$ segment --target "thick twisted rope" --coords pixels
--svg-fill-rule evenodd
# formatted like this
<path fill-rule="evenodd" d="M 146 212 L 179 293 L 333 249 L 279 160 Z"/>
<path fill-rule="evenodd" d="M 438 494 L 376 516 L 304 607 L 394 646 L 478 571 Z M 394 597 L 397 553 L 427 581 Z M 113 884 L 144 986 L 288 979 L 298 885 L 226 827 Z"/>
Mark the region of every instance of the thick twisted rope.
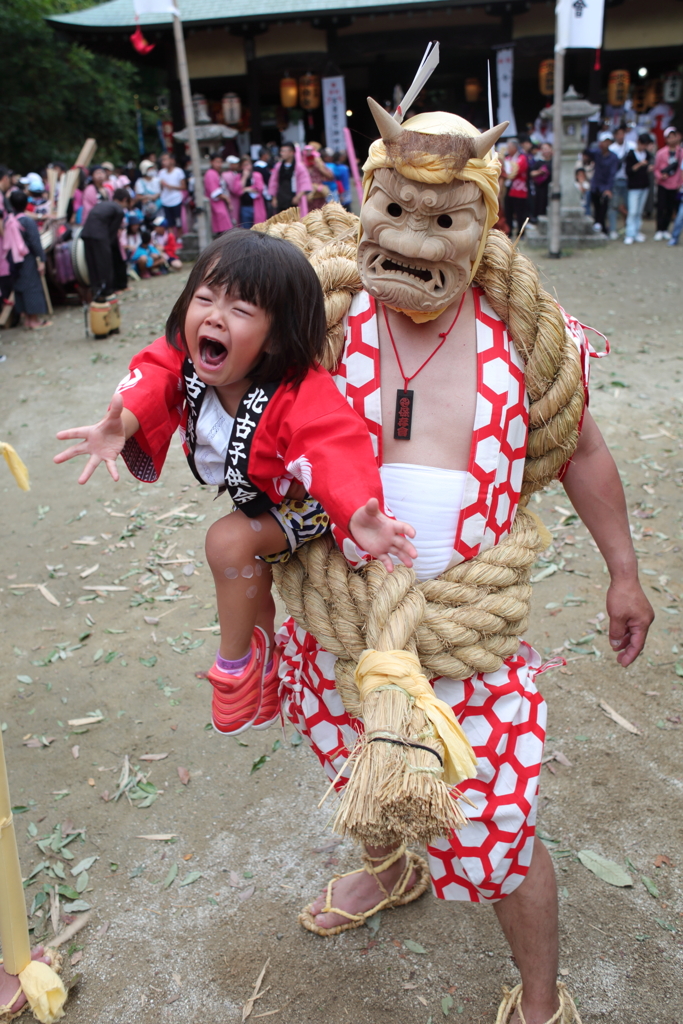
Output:
<path fill-rule="evenodd" d="M 388 575 L 379 562 L 371 562 L 358 571 L 352 571 L 339 551 L 325 538 L 305 546 L 287 564 L 273 566 L 276 584 L 292 617 L 330 652 L 338 655 L 336 683 L 350 715 L 361 713 L 353 670 L 364 649 L 415 651 L 427 675 L 466 678 L 475 672 L 494 672 L 517 650 L 519 634 L 526 628 L 529 612 L 531 567 L 543 546 L 534 518 L 520 507 L 509 536 L 493 548 L 425 583 L 416 583 L 414 573 L 401 565 Z M 553 480 L 576 448 L 584 398 L 580 359 L 557 302 L 542 288 L 535 265 L 515 248 L 503 233 L 490 231 L 476 280 L 495 312 L 507 326 L 524 366 L 530 405 L 527 453 L 521 501 Z M 325 294 L 328 331 L 326 367 L 334 370 L 343 350 L 343 321 L 354 294 L 363 288 L 356 265 L 355 233 L 359 221 L 336 204 L 329 204 L 299 221 L 295 211 L 287 211 L 258 228 L 288 239 L 307 253 L 319 277 Z"/>
<path fill-rule="evenodd" d="M 436 579 L 418 583 L 412 570 L 400 565 L 389 575 L 379 561 L 371 561 L 358 570 L 351 569 L 341 553 L 327 537 L 305 545 L 288 563 L 273 565 L 275 582 L 288 610 L 298 624 L 312 634 L 326 650 L 338 656 L 337 685 L 349 714 L 359 715 L 358 693 L 353 677 L 355 665 L 364 650 L 410 650 L 417 654 L 427 675 L 466 678 L 476 672 L 496 671 L 516 650 L 529 617 L 531 569 L 542 546 L 534 516 L 520 508 L 509 536 L 491 549 L 446 571 Z"/>

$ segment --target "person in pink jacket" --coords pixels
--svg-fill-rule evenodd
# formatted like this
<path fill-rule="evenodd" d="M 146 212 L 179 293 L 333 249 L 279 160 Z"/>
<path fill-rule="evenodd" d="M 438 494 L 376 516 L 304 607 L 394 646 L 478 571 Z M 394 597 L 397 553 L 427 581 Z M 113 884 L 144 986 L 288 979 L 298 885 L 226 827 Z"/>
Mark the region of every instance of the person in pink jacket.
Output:
<path fill-rule="evenodd" d="M 204 186 L 205 194 L 208 198 L 211 212 L 211 226 L 214 237 L 232 229 L 233 223 L 230 213 L 230 196 L 224 179 L 222 175 L 223 159 L 220 154 L 214 154 L 211 158 L 209 168 L 204 175 Z"/>
<path fill-rule="evenodd" d="M 312 189 L 311 177 L 301 157 L 298 147 L 290 143 L 283 143 L 280 149 L 280 160 L 275 164 L 269 180 L 269 191 L 272 197 L 273 209 L 277 212 L 285 210 L 292 206 L 299 206 L 302 218 L 308 213 L 308 206 L 306 196 Z"/>
<path fill-rule="evenodd" d="M 105 187 L 105 182 L 108 176 L 108 172 L 102 166 L 95 166 L 91 172 L 91 182 L 86 187 L 83 192 L 82 213 L 80 224 L 84 225 L 92 208 L 100 202 L 111 199 L 111 193 Z"/>
<path fill-rule="evenodd" d="M 683 148 L 681 144 L 681 133 L 673 126 L 669 126 L 664 133 L 667 144 L 656 153 L 654 164 L 654 176 L 657 187 L 657 229 L 653 240 L 658 241 L 671 238 L 669 227 L 671 221 L 676 215 L 679 203 L 678 194 L 683 185 Z"/>
<path fill-rule="evenodd" d="M 255 224 L 263 223 L 267 218 L 265 202 L 263 198 L 265 183 L 261 174 L 253 169 L 253 162 L 249 156 L 243 156 L 240 163 L 240 175 L 234 174 L 229 186 L 231 192 L 239 198 L 240 211 L 239 216 L 239 226 L 248 229 Z"/>
<path fill-rule="evenodd" d="M 230 154 L 226 159 L 228 169 L 222 174 L 222 178 L 226 185 L 229 197 L 229 209 L 232 222 L 234 226 L 239 226 L 240 220 L 240 198 L 238 194 L 234 194 L 232 186 L 242 176 L 239 168 L 240 162 L 240 158 Z"/>

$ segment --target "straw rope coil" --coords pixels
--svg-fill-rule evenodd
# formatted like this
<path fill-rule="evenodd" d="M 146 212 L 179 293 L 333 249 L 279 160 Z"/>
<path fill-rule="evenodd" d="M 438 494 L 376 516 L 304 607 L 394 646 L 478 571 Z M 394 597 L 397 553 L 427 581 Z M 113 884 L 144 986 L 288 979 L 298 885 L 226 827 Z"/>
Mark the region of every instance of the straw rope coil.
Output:
<path fill-rule="evenodd" d="M 437 579 L 417 583 L 413 570 L 399 564 L 390 575 L 378 560 L 369 562 L 358 570 L 353 570 L 328 536 L 305 545 L 290 562 L 273 564 L 274 580 L 288 610 L 298 624 L 312 634 L 327 651 L 338 656 L 336 667 L 337 687 L 350 716 L 360 717 L 360 701 L 354 677 L 356 663 L 365 650 L 408 650 L 417 654 L 428 677 L 467 678 L 475 672 L 495 672 L 518 648 L 520 635 L 527 626 L 531 593 L 530 571 L 543 545 L 533 515 L 520 508 L 509 536 L 491 549 L 442 573 Z"/>
<path fill-rule="evenodd" d="M 400 565 L 390 575 L 377 560 L 353 571 L 328 536 L 303 546 L 287 563 L 273 565 L 274 580 L 291 616 L 336 658 L 336 686 L 350 716 L 363 719 L 366 729 L 351 753 L 351 774 L 335 819 L 335 830 L 378 845 L 404 840 L 427 842 L 466 821 L 457 801 L 460 794 L 448 788 L 433 761 L 443 762 L 444 746 L 423 712 L 391 686 L 361 698 L 355 669 L 365 652 L 412 652 L 428 677 L 466 678 L 477 672 L 495 672 L 518 648 L 520 635 L 527 626 L 531 596 L 530 571 L 544 545 L 534 514 L 520 506 L 508 536 L 491 549 L 442 573 L 437 579 L 418 583 L 412 570 Z M 541 286 L 535 266 L 500 232 L 490 231 L 475 280 L 505 325 L 523 362 L 530 405 L 528 444 L 520 505 L 554 478 L 576 449 L 584 399 L 580 358 L 559 306 Z M 356 264 L 355 227 L 359 221 L 333 203 L 299 221 L 283 214 L 262 229 L 294 242 L 307 254 L 322 284 L 327 318 L 326 368 L 333 370 L 343 352 L 343 321 L 354 295 L 363 288 Z"/>

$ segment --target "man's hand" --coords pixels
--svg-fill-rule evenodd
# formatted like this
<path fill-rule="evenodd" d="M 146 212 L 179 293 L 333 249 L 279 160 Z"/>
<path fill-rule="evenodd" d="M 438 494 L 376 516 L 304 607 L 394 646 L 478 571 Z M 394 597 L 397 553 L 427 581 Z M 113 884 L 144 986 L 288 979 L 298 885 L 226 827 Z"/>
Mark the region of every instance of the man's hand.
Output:
<path fill-rule="evenodd" d="M 59 464 L 83 453 L 90 457 L 78 481 L 81 485 L 86 483 L 100 463 L 104 462 L 113 480 L 118 482 L 119 476 L 116 466 L 116 461 L 128 437 L 138 429 L 137 421 L 123 406 L 123 400 L 119 394 L 114 394 L 110 407 L 104 418 L 98 424 L 60 431 L 56 435 L 59 440 L 82 438 L 82 442 L 54 456 L 53 462 Z M 133 422 L 135 429 L 126 429 L 125 417 Z"/>
<path fill-rule="evenodd" d="M 607 594 L 606 605 L 609 618 L 609 633 L 610 645 L 617 655 L 617 661 L 623 667 L 627 667 L 636 659 L 643 649 L 649 628 L 654 618 L 654 611 L 637 578 L 626 581 L 613 580 Z"/>
<path fill-rule="evenodd" d="M 37 268 L 40 275 L 43 276 L 45 273 L 45 264 L 42 260 L 38 259 L 36 262 Z"/>
<path fill-rule="evenodd" d="M 408 567 L 412 567 L 417 552 L 408 539 L 415 536 L 415 530 L 408 524 L 391 519 L 380 511 L 377 499 L 372 498 L 353 514 L 350 521 L 349 528 L 355 542 L 363 549 L 383 563 L 388 572 L 392 572 L 395 567 L 389 555 L 394 555 Z"/>
<path fill-rule="evenodd" d="M 611 198 L 612 196 L 612 191 L 610 190 L 604 190 L 603 195 L 603 196 Z"/>

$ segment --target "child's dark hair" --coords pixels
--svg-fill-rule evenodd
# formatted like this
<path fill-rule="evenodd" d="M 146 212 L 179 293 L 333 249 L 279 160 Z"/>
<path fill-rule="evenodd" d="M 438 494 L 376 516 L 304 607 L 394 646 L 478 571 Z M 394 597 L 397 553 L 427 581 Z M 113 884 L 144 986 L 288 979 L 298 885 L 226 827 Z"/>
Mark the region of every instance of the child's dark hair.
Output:
<path fill-rule="evenodd" d="M 289 242 L 253 230 L 233 229 L 218 238 L 205 249 L 195 264 L 184 290 L 176 302 L 166 324 L 166 341 L 176 349 L 187 350 L 184 328 L 188 308 L 195 293 L 202 284 L 222 289 L 262 309 L 270 319 L 269 349 L 249 373 L 250 379 L 257 383 L 285 380 L 293 384 L 299 384 L 309 369 L 323 358 L 326 322 L 322 290 L 316 274 L 304 254 Z"/>
<path fill-rule="evenodd" d="M 149 230 L 144 227 L 140 227 L 140 234 L 141 244 L 146 246 L 150 244 L 151 240 L 151 234 Z"/>
<path fill-rule="evenodd" d="M 10 194 L 9 199 L 10 204 L 16 215 L 22 213 L 26 210 L 28 203 L 28 196 L 23 192 L 16 190 Z"/>

